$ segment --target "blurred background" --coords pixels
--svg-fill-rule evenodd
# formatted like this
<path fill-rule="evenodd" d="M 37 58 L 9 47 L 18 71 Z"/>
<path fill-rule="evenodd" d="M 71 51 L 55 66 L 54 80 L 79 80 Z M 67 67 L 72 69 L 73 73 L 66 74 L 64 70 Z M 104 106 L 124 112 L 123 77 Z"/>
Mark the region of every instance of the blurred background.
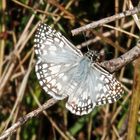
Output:
<path fill-rule="evenodd" d="M 34 66 L 36 61 L 36 57 L 34 54 L 33 41 L 35 32 L 39 21 L 43 21 L 54 28 L 59 31 L 85 53 L 87 46 L 92 49 L 100 50 L 104 50 L 104 55 L 101 61 L 107 60 L 118 57 L 135 46 L 136 43 L 139 38 L 139 29 L 132 16 L 117 20 L 108 24 L 85 32 L 75 36 L 71 36 L 71 30 L 101 19 L 111 16 L 129 9 L 138 5 L 139 0 L 109 0 L 105 1 L 101 0 L 38 0 L 35 1 L 31 0 L 8 0 L 10 1 L 1 0 L 0 3 L 0 134 L 15 123 L 20 117 L 32 111 L 45 102 L 51 97 L 45 93 L 40 86 L 35 73 Z M 136 60 L 136 65 L 133 63 L 128 64 L 116 73 L 115 74 L 118 80 L 122 83 L 125 90 L 125 95 L 117 102 L 113 104 L 96 107 L 90 114 L 83 116 L 77 116 L 70 113 L 65 107 L 65 101 L 60 101 L 52 107 L 47 110 L 45 114 L 42 113 L 38 116 L 30 120 L 25 124 L 18 128 L 16 133 L 9 137 L 8 140 L 119 140 L 140 140 L 140 115 L 138 98 L 139 99 L 138 91 L 136 87 L 139 87 L 140 83 L 134 86 L 135 78 L 140 79 L 139 65 L 140 60 Z"/>

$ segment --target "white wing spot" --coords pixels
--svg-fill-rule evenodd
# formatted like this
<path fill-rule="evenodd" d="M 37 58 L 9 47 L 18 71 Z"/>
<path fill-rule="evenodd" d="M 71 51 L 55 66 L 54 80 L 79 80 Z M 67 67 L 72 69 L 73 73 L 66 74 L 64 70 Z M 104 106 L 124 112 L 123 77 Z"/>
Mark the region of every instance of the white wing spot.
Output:
<path fill-rule="evenodd" d="M 55 37 L 54 40 L 54 41 L 59 42 L 60 40 L 59 39 Z"/>
<path fill-rule="evenodd" d="M 36 73 L 38 79 L 40 79 L 40 74 L 38 73 Z"/>
<path fill-rule="evenodd" d="M 53 66 L 48 68 L 51 72 L 51 74 L 54 74 L 59 72 L 61 67 L 60 65 L 56 66 Z"/>
<path fill-rule="evenodd" d="M 56 80 L 54 79 L 49 82 L 52 84 L 53 87 L 56 83 Z"/>
<path fill-rule="evenodd" d="M 51 76 L 47 76 L 49 77 L 46 77 L 47 82 L 48 82 L 52 79 Z"/>
<path fill-rule="evenodd" d="M 47 68 L 48 66 L 48 64 L 43 64 L 43 68 Z"/>
<path fill-rule="evenodd" d="M 101 75 L 100 80 L 103 81 L 105 77 L 104 75 Z"/>
<path fill-rule="evenodd" d="M 107 89 L 105 85 L 103 88 L 104 93 L 108 92 L 107 91 Z"/>
<path fill-rule="evenodd" d="M 41 33 L 41 36 L 45 36 L 45 33 Z"/>
<path fill-rule="evenodd" d="M 56 88 L 52 88 L 52 91 L 56 93 L 57 93 L 57 92 Z"/>
<path fill-rule="evenodd" d="M 42 69 L 43 73 L 47 73 L 48 70 L 46 69 Z"/>
<path fill-rule="evenodd" d="M 63 82 L 64 81 L 68 81 L 66 80 L 68 79 L 66 75 L 62 77 Z"/>
<path fill-rule="evenodd" d="M 100 83 L 98 83 L 97 88 L 99 92 L 102 88 L 102 84 Z"/>
<path fill-rule="evenodd" d="M 61 73 L 57 76 L 60 78 L 64 76 L 64 73 Z"/>
<path fill-rule="evenodd" d="M 60 48 L 63 48 L 64 47 L 64 43 L 61 41 L 59 44 Z"/>
<path fill-rule="evenodd" d="M 56 46 L 52 46 L 48 48 L 50 49 L 48 50 L 53 51 L 57 51 L 57 50 Z"/>
<path fill-rule="evenodd" d="M 48 91 L 48 88 L 46 86 L 42 88 L 45 89 L 43 90 Z"/>
<path fill-rule="evenodd" d="M 62 85 L 59 83 L 56 84 L 56 85 L 59 91 L 62 89 Z"/>
<path fill-rule="evenodd" d="M 43 82 L 41 81 L 40 80 L 40 85 L 43 86 Z"/>
<path fill-rule="evenodd" d="M 108 83 L 109 83 L 109 79 L 108 78 L 104 78 L 105 82 Z"/>

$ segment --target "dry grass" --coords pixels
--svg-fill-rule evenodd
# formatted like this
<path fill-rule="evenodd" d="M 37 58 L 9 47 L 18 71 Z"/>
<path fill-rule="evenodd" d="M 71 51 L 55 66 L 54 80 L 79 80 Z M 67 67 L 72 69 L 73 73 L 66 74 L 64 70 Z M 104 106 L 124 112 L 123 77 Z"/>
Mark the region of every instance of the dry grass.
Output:
<path fill-rule="evenodd" d="M 26 1 L 28 0 L 20 1 L 12 0 L 6 3 L 6 1 L 2 0 L 0 3 L 1 12 L 0 29 L 0 134 L 1 134 L 10 127 L 14 125 L 18 120 L 20 118 L 18 127 L 15 127 L 16 132 L 7 139 L 24 140 L 50 140 L 54 139 L 77 140 L 92 140 L 90 139 L 99 140 L 136 140 L 140 139 L 140 134 L 139 129 L 140 129 L 138 112 L 139 108 L 140 85 L 139 81 L 140 77 L 140 61 L 138 58 L 135 63 L 128 64 L 118 71 L 116 76 L 122 83 L 126 93 L 124 97 L 116 103 L 95 108 L 93 112 L 86 116 L 80 117 L 70 114 L 65 108 L 65 101 L 53 102 L 53 106 L 45 111 L 42 111 L 41 105 L 49 99 L 49 97 L 40 87 L 34 71 L 34 65 L 36 60 L 34 55 L 33 42 L 34 34 L 40 21 L 43 21 L 61 31 L 66 36 L 68 36 L 71 30 L 77 27 L 84 26 L 94 20 L 96 16 L 100 19 L 109 15 L 114 15 L 130 9 L 134 5 L 129 1 L 124 0 L 119 3 L 115 0 L 109 9 L 107 7 L 111 1 L 107 1 L 106 4 L 102 2 L 97 2 L 75 1 L 73 0 L 61 2 L 53 0 L 43 1 Z M 117 57 L 131 49 L 136 43 L 139 38 L 139 32 L 140 26 L 137 14 L 117 20 L 100 27 L 85 32 L 87 38 L 86 42 L 80 35 L 74 38 L 78 48 L 85 48 L 86 46 L 93 47 L 100 50 L 102 49 L 106 50 L 107 58 L 112 59 Z M 34 111 L 32 115 L 27 119 L 27 123 L 23 124 L 25 118 L 21 116 L 24 116 L 39 107 L 41 107 L 39 111 L 44 113 L 39 115 Z M 135 7 L 138 3 L 135 0 Z M 103 8 L 105 13 L 103 16 Z M 89 6 L 89 9 L 84 8 Z M 89 11 L 91 7 L 93 10 Z M 111 11 L 114 9 L 115 12 Z"/>

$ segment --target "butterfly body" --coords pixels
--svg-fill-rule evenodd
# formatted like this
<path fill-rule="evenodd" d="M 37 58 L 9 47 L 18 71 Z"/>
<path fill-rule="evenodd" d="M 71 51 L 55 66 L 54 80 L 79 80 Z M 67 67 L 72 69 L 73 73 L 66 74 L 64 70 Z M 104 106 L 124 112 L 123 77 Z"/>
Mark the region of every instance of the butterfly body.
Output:
<path fill-rule="evenodd" d="M 40 84 L 44 90 L 54 98 L 60 100 L 68 97 L 68 102 L 67 100 L 66 106 L 71 112 L 77 115 L 82 115 L 87 114 L 92 111 L 92 110 L 96 105 L 100 105 L 114 102 L 120 98 L 123 94 L 123 90 L 121 85 L 114 76 L 99 66 L 99 64 L 93 61 L 92 58 L 95 54 L 95 52 L 87 52 L 85 55 L 71 43 L 59 32 L 57 32 L 47 25 L 45 24 L 40 24 L 36 33 L 34 43 L 35 41 L 35 53 L 37 54 L 38 60 L 36 64 L 36 74 Z"/>

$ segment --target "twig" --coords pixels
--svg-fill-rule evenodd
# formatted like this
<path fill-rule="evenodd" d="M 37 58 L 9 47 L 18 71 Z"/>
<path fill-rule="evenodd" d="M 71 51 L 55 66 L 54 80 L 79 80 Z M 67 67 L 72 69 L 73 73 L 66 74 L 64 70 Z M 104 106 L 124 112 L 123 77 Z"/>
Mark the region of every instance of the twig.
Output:
<path fill-rule="evenodd" d="M 136 46 L 134 47 L 130 50 L 124 54 L 117 58 L 109 60 L 110 61 L 105 61 L 101 63 L 101 67 L 102 66 L 106 69 L 111 73 L 112 73 L 118 70 L 125 65 L 131 62 L 139 57 L 140 57 L 140 41 L 138 41 Z"/>
<path fill-rule="evenodd" d="M 64 131 L 61 130 L 57 124 L 48 114 L 46 110 L 44 110 L 43 113 L 47 118 L 50 122 L 53 128 L 55 128 L 58 133 L 62 136 L 64 140 L 71 140 L 69 138 Z M 39 107 L 41 107 L 42 106 L 40 102 L 36 96 L 35 95 L 32 89 L 31 88 L 30 86 L 30 90 L 32 97 L 33 95 L 33 98 L 38 106 Z"/>
<path fill-rule="evenodd" d="M 140 26 L 139 19 L 137 15 L 138 14 L 133 14 L 135 15 L 132 15 L 134 20 L 136 24 L 140 31 Z M 129 1 L 127 1 L 129 9 L 133 9 L 134 8 L 131 0 Z M 139 9 L 140 7 L 140 5 L 138 4 Z"/>
<path fill-rule="evenodd" d="M 107 27 L 108 27 L 108 28 L 116 30 L 127 35 L 131 37 L 135 37 L 133 38 L 139 39 L 139 36 L 131 33 L 131 32 L 126 31 L 118 27 L 114 27 L 110 25 L 106 25 L 106 24 L 102 26 Z"/>
<path fill-rule="evenodd" d="M 45 12 L 42 10 L 38 10 L 40 9 L 33 8 L 20 2 L 17 0 L 12 0 L 13 2 L 21 6 L 26 9 L 31 10 L 34 12 L 42 13 L 43 14 L 52 16 L 56 16 L 56 17 L 60 15 L 58 14 L 56 14 L 48 12 L 45 11 Z"/>
<path fill-rule="evenodd" d="M 118 44 L 115 43 L 110 39 L 103 36 L 102 33 L 98 32 L 94 30 L 90 31 L 97 36 L 98 36 L 105 42 L 109 44 L 116 49 L 121 52 L 124 53 L 126 52 L 126 49 L 125 49 Z"/>
<path fill-rule="evenodd" d="M 76 17 L 74 15 L 69 12 L 66 8 L 67 7 L 63 7 L 62 4 L 58 4 L 60 3 L 55 0 L 48 0 L 48 3 L 53 4 L 51 5 L 55 6 L 61 11 L 68 16 L 72 18 L 70 19 L 74 19 Z"/>
<path fill-rule="evenodd" d="M 121 30 L 117 28 L 113 27 L 113 29 L 115 29 L 115 30 L 108 31 L 103 33 L 102 32 L 102 36 L 107 37 L 112 36 L 110 35 L 114 34 L 115 31 L 116 29 L 117 30 L 124 33 L 124 30 L 123 29 L 127 29 L 127 28 L 131 27 L 134 23 L 134 21 L 130 20 L 132 21 L 130 21 L 126 23 L 122 26 L 123 30 L 122 28 Z M 89 45 L 94 43 L 100 40 L 103 40 L 98 36 L 97 35 L 94 39 L 90 39 L 76 46 L 76 47 L 80 49 L 86 46 L 86 47 L 89 46 Z M 133 36 L 135 35 L 133 34 L 130 35 L 138 39 L 138 36 L 137 35 Z M 125 31 L 126 35 L 127 34 L 129 33 Z M 106 26 L 105 24 L 104 26 Z"/>
<path fill-rule="evenodd" d="M 113 16 L 108 17 L 97 21 L 91 23 L 81 27 L 73 30 L 71 31 L 73 36 L 79 34 L 79 33 L 90 29 L 93 28 L 101 26 L 104 26 L 102 25 L 119 19 L 123 18 L 127 16 L 133 15 L 139 12 L 140 12 L 140 7 L 136 7 L 132 9 L 126 11 Z"/>
<path fill-rule="evenodd" d="M 0 140 L 2 140 L 6 138 L 16 131 L 17 129 L 18 128 L 32 118 L 35 117 L 40 113 L 46 109 L 48 109 L 49 108 L 57 102 L 58 101 L 54 99 L 52 98 L 50 99 L 45 103 L 42 105 L 43 106 L 35 110 L 24 116 L 20 118 L 19 119 L 18 121 L 9 128 L 0 136 Z"/>

